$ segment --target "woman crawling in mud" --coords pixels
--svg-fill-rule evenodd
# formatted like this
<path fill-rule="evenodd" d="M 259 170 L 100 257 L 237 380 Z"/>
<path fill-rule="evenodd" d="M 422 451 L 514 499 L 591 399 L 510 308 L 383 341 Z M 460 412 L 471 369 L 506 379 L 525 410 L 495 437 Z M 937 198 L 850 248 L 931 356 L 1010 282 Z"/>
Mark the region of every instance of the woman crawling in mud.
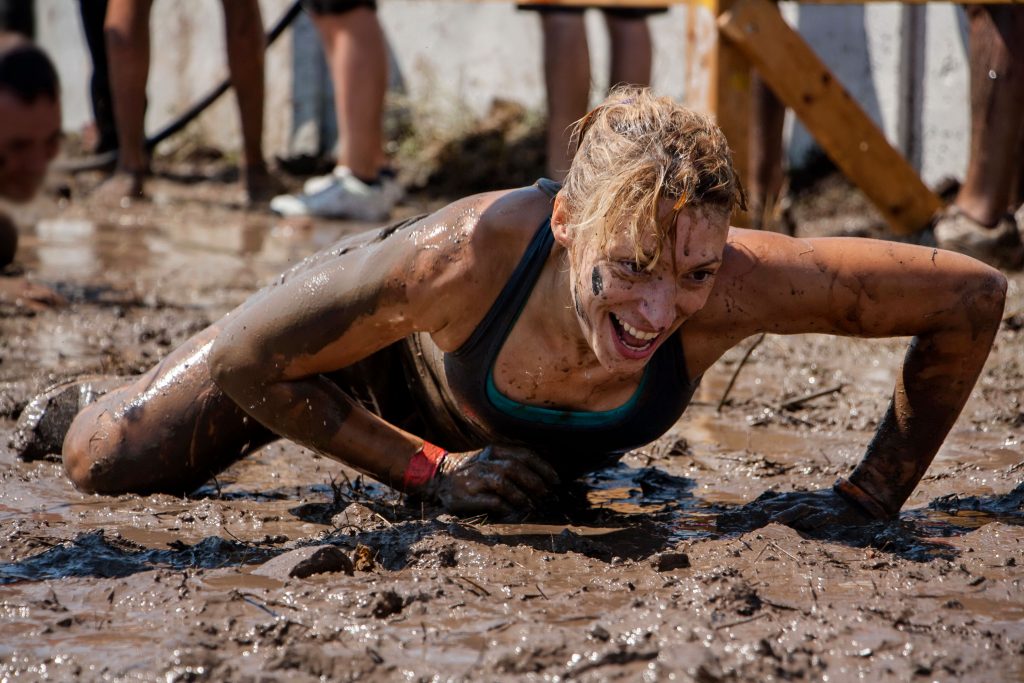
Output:
<path fill-rule="evenodd" d="M 1007 283 L 999 272 L 963 255 L 924 247 L 855 238 L 796 239 L 773 233 L 729 228 L 729 215 L 743 197 L 724 137 L 708 119 L 641 89 L 619 89 L 578 124 L 579 147 L 563 187 L 544 179 L 530 187 L 471 196 L 430 215 L 347 239 L 306 260 L 166 357 L 152 370 L 90 403 L 75 416 L 63 444 L 64 467 L 77 487 L 94 493 L 157 492 L 186 493 L 273 438 L 284 437 L 355 468 L 391 486 L 459 513 L 524 514 L 561 482 L 615 462 L 624 453 L 659 438 L 680 418 L 704 372 L 728 349 L 754 333 L 823 333 L 862 337 L 913 336 L 889 407 L 856 470 L 827 490 L 784 494 L 764 503 L 771 519 L 803 528 L 856 523 L 895 515 L 916 486 L 964 405 L 988 354 L 1000 320 Z"/>

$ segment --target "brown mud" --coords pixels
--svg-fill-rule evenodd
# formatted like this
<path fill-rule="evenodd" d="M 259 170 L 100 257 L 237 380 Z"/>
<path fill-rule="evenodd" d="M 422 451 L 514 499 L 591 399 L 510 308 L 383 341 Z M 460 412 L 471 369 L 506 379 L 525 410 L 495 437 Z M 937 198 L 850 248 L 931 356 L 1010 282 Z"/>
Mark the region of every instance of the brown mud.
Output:
<path fill-rule="evenodd" d="M 744 362 L 749 339 L 708 372 L 692 406 L 667 437 L 560 494 L 560 500 L 514 524 L 456 518 L 405 503 L 390 490 L 284 441 L 269 445 L 187 498 L 83 495 L 72 488 L 56 461 L 19 462 L 6 444 L 18 413 L 33 395 L 55 381 L 90 373 L 140 372 L 293 262 L 361 225 L 335 222 L 287 222 L 237 209 L 230 184 L 158 178 L 149 187 L 154 198 L 123 210 L 78 201 L 79 186 L 66 188 L 60 207 L 44 200 L 23 213 L 19 263 L 33 279 L 54 286 L 71 302 L 67 308 L 34 314 L 4 308 L 0 325 L 0 675 L 31 680 L 678 680 L 682 681 L 825 680 L 1018 681 L 1024 679 L 1024 330 L 1024 277 L 1014 276 L 1004 324 L 978 387 L 953 433 L 897 523 L 814 538 L 777 525 L 762 526 L 738 507 L 767 492 L 823 488 L 853 467 L 885 406 L 906 341 L 839 340 L 820 336 L 766 338 Z M 855 201 L 815 222 L 805 204 L 798 228 L 803 234 L 843 231 L 864 212 Z M 401 213 L 430 208 L 412 202 Z"/>

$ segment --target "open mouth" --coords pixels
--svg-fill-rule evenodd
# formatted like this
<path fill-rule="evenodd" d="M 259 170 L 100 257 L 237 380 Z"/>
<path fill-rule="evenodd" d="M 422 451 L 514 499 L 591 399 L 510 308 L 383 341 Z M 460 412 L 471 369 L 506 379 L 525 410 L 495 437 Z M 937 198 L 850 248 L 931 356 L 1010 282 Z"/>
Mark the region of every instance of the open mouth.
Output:
<path fill-rule="evenodd" d="M 659 332 L 648 332 L 635 328 L 612 313 L 610 316 L 612 324 L 619 341 L 625 348 L 634 353 L 642 353 L 650 349 L 654 344 L 659 335 Z"/>

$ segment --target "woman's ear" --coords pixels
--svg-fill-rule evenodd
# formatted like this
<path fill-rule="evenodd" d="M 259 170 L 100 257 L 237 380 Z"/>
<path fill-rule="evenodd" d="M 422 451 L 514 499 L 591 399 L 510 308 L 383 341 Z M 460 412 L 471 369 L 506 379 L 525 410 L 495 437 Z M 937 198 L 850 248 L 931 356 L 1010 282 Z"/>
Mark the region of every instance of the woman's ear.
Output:
<path fill-rule="evenodd" d="M 562 194 L 558 193 L 554 198 L 553 209 L 551 219 L 551 228 L 555 241 L 568 250 L 572 242 L 572 232 L 569 226 L 569 218 L 566 203 L 563 199 Z"/>

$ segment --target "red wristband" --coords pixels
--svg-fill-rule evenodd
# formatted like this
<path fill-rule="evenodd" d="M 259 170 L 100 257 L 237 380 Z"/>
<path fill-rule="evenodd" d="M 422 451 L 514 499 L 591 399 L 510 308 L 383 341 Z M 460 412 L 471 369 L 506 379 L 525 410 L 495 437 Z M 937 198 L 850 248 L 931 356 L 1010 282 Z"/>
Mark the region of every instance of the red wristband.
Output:
<path fill-rule="evenodd" d="M 876 519 L 887 519 L 894 516 L 887 511 L 884 505 L 854 483 L 845 478 L 839 478 L 833 486 L 833 490 L 841 497 Z"/>
<path fill-rule="evenodd" d="M 403 491 L 409 491 L 423 486 L 435 476 L 448 452 L 437 446 L 424 441 L 420 449 L 412 456 L 407 465 L 403 477 Z"/>

